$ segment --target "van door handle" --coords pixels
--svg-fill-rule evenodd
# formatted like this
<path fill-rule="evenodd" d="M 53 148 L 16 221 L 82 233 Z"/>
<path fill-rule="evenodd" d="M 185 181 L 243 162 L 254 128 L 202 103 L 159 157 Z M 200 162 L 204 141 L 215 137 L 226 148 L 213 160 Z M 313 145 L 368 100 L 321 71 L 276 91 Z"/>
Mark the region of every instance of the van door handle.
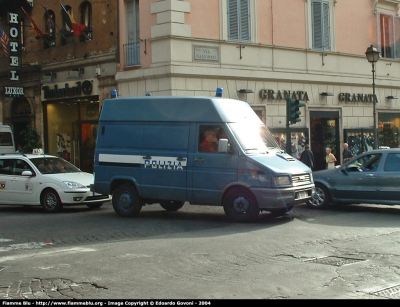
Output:
<path fill-rule="evenodd" d="M 196 162 L 200 162 L 200 163 L 204 162 L 204 158 L 195 158 L 194 161 Z"/>
<path fill-rule="evenodd" d="M 177 161 L 186 161 L 186 158 L 182 157 L 179 157 L 178 156 Z"/>
<path fill-rule="evenodd" d="M 151 159 L 153 157 L 149 156 L 144 156 L 143 159 Z"/>

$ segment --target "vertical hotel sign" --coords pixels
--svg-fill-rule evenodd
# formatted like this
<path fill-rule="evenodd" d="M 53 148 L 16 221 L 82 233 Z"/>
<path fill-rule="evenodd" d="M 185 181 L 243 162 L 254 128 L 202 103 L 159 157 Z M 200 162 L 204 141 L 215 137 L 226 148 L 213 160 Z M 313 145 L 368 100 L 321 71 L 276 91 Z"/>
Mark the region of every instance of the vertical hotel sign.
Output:
<path fill-rule="evenodd" d="M 16 82 L 20 81 L 20 52 L 21 48 L 20 43 L 20 28 L 19 15 L 15 13 L 8 13 L 10 48 L 9 67 L 10 65 L 9 77 L 9 81 Z M 4 86 L 4 93 L 6 97 L 20 97 L 24 96 L 24 88 L 16 86 Z"/>

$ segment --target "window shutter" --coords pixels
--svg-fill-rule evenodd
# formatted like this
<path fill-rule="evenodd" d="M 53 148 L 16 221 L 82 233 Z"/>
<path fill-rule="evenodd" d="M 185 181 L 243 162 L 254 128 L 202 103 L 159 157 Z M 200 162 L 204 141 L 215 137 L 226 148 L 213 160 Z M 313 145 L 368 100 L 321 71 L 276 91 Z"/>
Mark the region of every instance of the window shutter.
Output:
<path fill-rule="evenodd" d="M 228 40 L 237 40 L 239 39 L 238 24 L 238 13 L 237 0 L 228 0 Z"/>
<path fill-rule="evenodd" d="M 322 4 L 323 24 L 323 42 L 322 49 L 325 50 L 329 50 L 331 49 L 330 42 L 330 27 L 329 8 L 329 3 L 324 3 Z"/>
<path fill-rule="evenodd" d="M 247 0 L 240 0 L 240 40 L 243 41 L 250 41 L 250 18 L 249 1 Z"/>
<path fill-rule="evenodd" d="M 249 0 L 228 0 L 228 40 L 246 41 L 250 41 L 251 38 L 250 33 L 250 17 Z"/>
<path fill-rule="evenodd" d="M 320 1 L 312 1 L 312 19 L 313 25 L 312 23 L 313 39 L 313 49 L 331 50 L 330 39 L 330 20 L 329 3 Z"/>
<path fill-rule="evenodd" d="M 400 57 L 400 18 L 398 17 L 394 17 L 394 25 L 393 29 L 394 39 L 394 58 L 399 59 Z"/>
<path fill-rule="evenodd" d="M 312 21 L 313 19 L 313 28 L 312 26 L 313 32 L 313 49 L 321 49 L 322 47 L 322 34 L 321 23 L 322 25 L 321 6 L 322 6 L 321 2 L 313 2 L 312 4 L 313 16 Z"/>

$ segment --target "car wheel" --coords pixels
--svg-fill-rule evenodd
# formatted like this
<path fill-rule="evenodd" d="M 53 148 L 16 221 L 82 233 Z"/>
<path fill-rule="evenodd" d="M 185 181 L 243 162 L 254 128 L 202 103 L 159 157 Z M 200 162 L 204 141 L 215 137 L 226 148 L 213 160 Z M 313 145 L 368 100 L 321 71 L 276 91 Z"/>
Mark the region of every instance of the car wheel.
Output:
<path fill-rule="evenodd" d="M 162 200 L 164 201 L 160 201 L 160 206 L 167 211 L 176 211 L 182 208 L 184 204 L 184 201 L 172 201 Z"/>
<path fill-rule="evenodd" d="M 56 191 L 52 189 L 46 189 L 42 192 L 41 197 L 41 204 L 45 212 L 52 213 L 60 212 L 62 208 L 62 204 L 60 199 Z"/>
<path fill-rule="evenodd" d="M 225 213 L 232 221 L 237 222 L 250 222 L 255 220 L 259 214 L 260 210 L 257 203 L 255 198 L 252 193 L 243 187 L 235 188 L 228 191 L 224 197 L 223 202 L 223 206 Z"/>
<path fill-rule="evenodd" d="M 330 201 L 330 197 L 328 191 L 326 187 L 320 184 L 316 184 L 315 187 L 315 192 L 311 198 L 307 203 L 308 207 L 315 209 L 321 209 L 325 208 L 329 205 Z"/>
<path fill-rule="evenodd" d="M 112 201 L 113 207 L 116 213 L 123 217 L 133 217 L 139 214 L 144 203 L 142 199 L 139 196 L 136 189 L 133 185 L 129 184 L 124 184 L 117 187 L 114 192 L 112 196 Z"/>
<path fill-rule="evenodd" d="M 87 204 L 87 207 L 91 209 L 96 209 L 100 208 L 103 204 L 104 203 L 101 203 L 97 204 Z"/>

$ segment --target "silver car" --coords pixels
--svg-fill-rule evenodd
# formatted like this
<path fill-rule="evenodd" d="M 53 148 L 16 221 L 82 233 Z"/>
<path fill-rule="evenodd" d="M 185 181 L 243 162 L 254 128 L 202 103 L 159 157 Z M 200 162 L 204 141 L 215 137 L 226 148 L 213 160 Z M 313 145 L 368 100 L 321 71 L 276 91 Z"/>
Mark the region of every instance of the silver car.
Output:
<path fill-rule="evenodd" d="M 325 208 L 331 204 L 359 204 L 361 203 L 370 204 L 396 205 L 400 204 L 400 149 L 379 149 L 366 152 L 363 153 L 333 170 L 324 170 L 312 172 L 316 188 L 315 194 L 307 203 L 309 207 L 316 209 Z"/>
<path fill-rule="evenodd" d="M 39 150 L 38 154 L 8 154 L 0 155 L 0 204 L 13 205 L 41 205 L 46 212 L 60 212 L 63 206 L 68 206 L 85 205 L 90 208 L 100 208 L 106 202 L 112 201 L 110 195 L 102 195 L 91 191 L 94 181 L 94 175 L 89 173 L 83 172 L 78 168 L 64 159 L 55 156 L 42 154 Z"/>

